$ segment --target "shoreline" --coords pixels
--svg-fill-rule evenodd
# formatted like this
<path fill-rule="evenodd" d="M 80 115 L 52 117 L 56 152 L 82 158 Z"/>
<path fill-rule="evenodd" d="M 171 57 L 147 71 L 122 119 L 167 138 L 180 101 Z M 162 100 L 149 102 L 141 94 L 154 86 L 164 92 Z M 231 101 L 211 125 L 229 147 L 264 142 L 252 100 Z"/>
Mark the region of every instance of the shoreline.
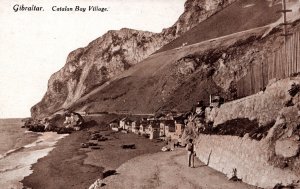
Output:
<path fill-rule="evenodd" d="M 36 140 L 32 141 L 32 138 L 26 139 L 26 137 L 19 139 L 26 142 L 20 147 L 15 148 L 8 151 L 3 154 L 0 159 L 1 167 L 0 171 L 1 177 L 0 185 L 3 187 L 19 189 L 23 187 L 21 180 L 32 173 L 32 168 L 31 170 L 32 165 L 36 163 L 39 159 L 44 157 L 48 155 L 55 147 L 56 142 L 67 135 L 59 135 L 55 133 L 35 133 L 32 135 L 36 135 Z M 21 145 L 20 141 L 18 145 Z M 31 141 L 30 143 L 27 142 Z"/>
<path fill-rule="evenodd" d="M 3 157 L 12 152 L 28 144 L 32 143 L 37 140 L 37 138 L 42 135 L 39 133 L 35 133 L 31 132 L 24 128 L 22 128 L 22 124 L 21 119 L 9 119 L 7 122 L 7 119 L 0 119 L 0 139 L 1 137 L 0 144 L 0 157 Z"/>
<path fill-rule="evenodd" d="M 88 188 L 98 179 L 105 177 L 110 172 L 115 170 L 124 163 L 133 158 L 141 155 L 154 153 L 159 151 L 163 145 L 163 142 L 157 143 L 138 135 L 132 134 L 116 133 L 112 131 L 100 131 L 110 139 L 99 143 L 100 149 L 81 148 L 79 144 L 90 141 L 89 140 L 91 132 L 97 130 L 101 127 L 95 127 L 75 132 L 57 142 L 54 149 L 46 156 L 40 159 L 36 163 L 32 165 L 32 169 L 33 173 L 23 179 L 21 182 L 24 186 L 30 188 L 61 189 L 66 188 L 79 189 Z M 133 143 L 137 145 L 137 149 L 121 149 L 120 144 Z"/>
<path fill-rule="evenodd" d="M 24 131 L 23 135 L 19 136 L 14 140 L 12 141 L 16 141 L 16 142 L 13 147 L 6 151 L 2 151 L 0 154 L 0 160 L 12 154 L 27 148 L 31 146 L 28 146 L 36 142 L 37 142 L 42 135 L 41 133 L 34 133 L 30 131 Z"/>

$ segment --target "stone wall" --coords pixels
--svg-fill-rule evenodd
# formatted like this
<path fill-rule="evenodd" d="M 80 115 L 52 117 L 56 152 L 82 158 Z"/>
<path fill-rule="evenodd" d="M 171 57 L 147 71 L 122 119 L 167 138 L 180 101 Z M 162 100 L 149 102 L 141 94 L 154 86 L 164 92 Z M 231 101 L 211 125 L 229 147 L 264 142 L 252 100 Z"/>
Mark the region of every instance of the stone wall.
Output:
<path fill-rule="evenodd" d="M 257 186 L 267 188 L 272 188 L 277 184 L 287 185 L 298 182 L 299 186 L 300 174 L 300 159 L 299 155 L 300 147 L 300 97 L 299 93 L 300 89 L 300 77 L 294 77 L 271 82 L 264 91 L 248 97 L 223 104 L 218 108 L 206 108 L 206 114 L 207 122 L 214 122 L 213 127 L 231 120 L 242 118 L 247 118 L 251 120 L 257 120 L 262 129 L 268 123 L 275 123 L 267 132 L 267 134 L 260 140 L 255 140 L 249 137 L 250 133 L 243 136 L 219 135 L 209 135 L 201 134 L 196 141 L 196 149 L 197 157 L 209 166 L 225 174 L 229 177 L 233 177 L 233 170 L 237 169 L 236 176 L 245 182 Z M 230 125 L 225 126 L 230 128 Z"/>
<path fill-rule="evenodd" d="M 247 118 L 251 120 L 257 119 L 260 125 L 266 124 L 275 120 L 280 110 L 285 106 L 288 101 L 292 99 L 288 91 L 293 83 L 298 84 L 300 83 L 300 77 L 290 78 L 271 83 L 264 92 L 262 91 L 254 95 L 250 96 L 237 100 L 223 104 L 220 108 L 206 109 L 206 115 L 208 116 L 208 120 L 213 121 L 215 125 L 221 124 L 229 120 L 240 118 Z"/>
<path fill-rule="evenodd" d="M 269 164 L 268 161 L 271 155 L 269 148 L 268 139 L 265 139 L 261 141 L 252 140 L 246 134 L 243 138 L 235 136 L 205 135 L 200 135 L 196 142 L 196 153 L 198 158 L 209 166 L 225 174 L 230 178 L 233 174 L 233 169 L 237 169 L 237 177 L 241 179 L 244 182 L 257 186 L 267 188 L 273 188 L 276 184 L 281 183 L 287 185 L 299 180 L 299 174 L 298 177 L 295 173 L 288 169 L 281 169 Z"/>

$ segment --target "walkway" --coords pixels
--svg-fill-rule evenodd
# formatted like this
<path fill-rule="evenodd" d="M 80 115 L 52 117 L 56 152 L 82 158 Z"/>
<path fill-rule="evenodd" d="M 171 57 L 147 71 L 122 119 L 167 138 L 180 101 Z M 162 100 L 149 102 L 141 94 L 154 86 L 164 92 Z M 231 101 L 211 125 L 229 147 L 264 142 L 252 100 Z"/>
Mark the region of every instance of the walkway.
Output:
<path fill-rule="evenodd" d="M 199 161 L 195 161 L 195 168 L 190 168 L 186 166 L 187 160 L 187 155 L 185 149 L 176 149 L 175 151 L 169 152 L 162 152 L 154 154 L 140 156 L 130 160 L 117 169 L 117 174 L 106 178 L 103 182 L 106 185 L 102 188 L 109 188 L 116 189 L 114 188 L 147 189 L 153 188 L 162 189 L 203 189 L 252 189 L 257 188 L 241 182 L 237 182 L 229 181 L 226 176 L 208 167 Z"/>

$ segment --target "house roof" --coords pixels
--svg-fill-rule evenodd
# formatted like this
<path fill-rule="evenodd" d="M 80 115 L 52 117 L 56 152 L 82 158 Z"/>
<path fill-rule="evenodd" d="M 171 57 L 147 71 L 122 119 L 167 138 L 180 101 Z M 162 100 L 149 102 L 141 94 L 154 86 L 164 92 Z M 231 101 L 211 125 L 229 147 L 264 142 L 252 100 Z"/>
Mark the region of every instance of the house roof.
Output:
<path fill-rule="evenodd" d="M 120 121 L 117 119 L 112 120 L 109 124 L 114 123 L 118 123 Z"/>
<path fill-rule="evenodd" d="M 167 120 L 165 123 L 166 126 L 171 127 L 175 127 L 175 122 L 172 120 Z"/>
<path fill-rule="evenodd" d="M 129 122 L 133 122 L 130 118 L 126 117 L 123 118 L 119 121 Z"/>
<path fill-rule="evenodd" d="M 145 126 L 149 125 L 149 122 L 147 121 L 141 121 L 140 126 Z"/>
<path fill-rule="evenodd" d="M 174 120 L 163 120 L 160 122 L 166 125 L 170 124 L 168 125 L 173 124 L 174 124 Z"/>
<path fill-rule="evenodd" d="M 163 113 L 159 113 L 155 115 L 155 118 L 158 119 L 163 119 L 166 115 Z"/>
<path fill-rule="evenodd" d="M 149 126 L 152 126 L 154 128 L 160 128 L 160 123 L 159 125 L 160 122 L 156 120 L 154 121 L 150 121 Z"/>
<path fill-rule="evenodd" d="M 184 124 L 184 120 L 176 120 L 176 123 L 179 124 Z"/>

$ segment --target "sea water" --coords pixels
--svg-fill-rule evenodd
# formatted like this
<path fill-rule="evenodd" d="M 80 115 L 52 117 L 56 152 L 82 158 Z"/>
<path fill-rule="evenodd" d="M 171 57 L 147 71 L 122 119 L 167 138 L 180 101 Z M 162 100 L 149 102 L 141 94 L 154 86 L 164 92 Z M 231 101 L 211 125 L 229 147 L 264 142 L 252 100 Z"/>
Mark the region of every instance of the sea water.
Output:
<path fill-rule="evenodd" d="M 21 129 L 22 124 L 21 119 L 0 119 L 0 183 L 1 189 L 20 189 L 24 187 L 20 182 L 24 177 L 29 175 L 32 173 L 31 166 L 39 159 L 45 156 L 53 149 L 56 142 L 67 135 L 60 135 L 53 132 L 37 133 L 28 131 L 22 127 Z"/>

